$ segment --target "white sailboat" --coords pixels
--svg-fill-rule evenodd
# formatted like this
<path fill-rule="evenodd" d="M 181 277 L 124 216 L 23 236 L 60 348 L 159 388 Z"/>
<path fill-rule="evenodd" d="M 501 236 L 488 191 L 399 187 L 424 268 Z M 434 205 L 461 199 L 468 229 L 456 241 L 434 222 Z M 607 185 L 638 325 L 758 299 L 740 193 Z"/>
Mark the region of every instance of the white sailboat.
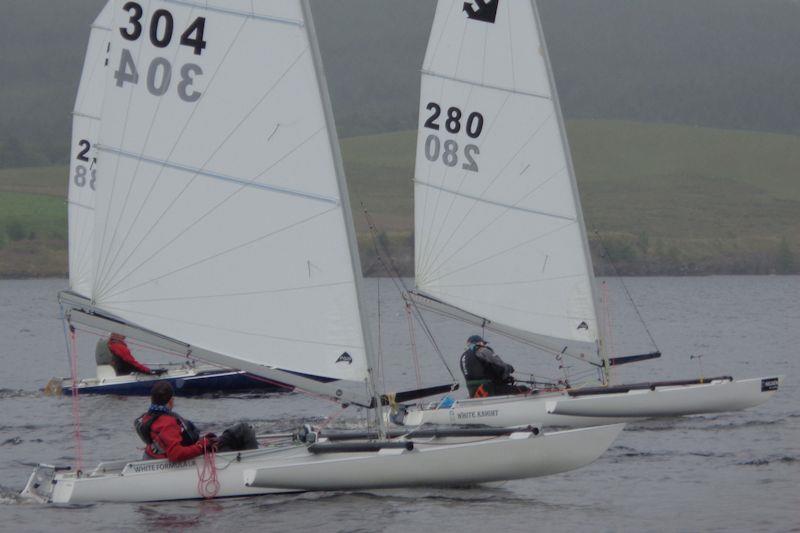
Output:
<path fill-rule="evenodd" d="M 234 496 L 290 491 L 352 489 L 476 483 L 553 474 L 586 465 L 603 453 L 621 430 L 621 424 L 540 435 L 538 429 L 386 433 L 381 414 L 383 398 L 372 377 L 373 355 L 361 294 L 361 274 L 340 155 L 308 1 L 252 2 L 248 0 L 114 0 L 105 90 L 98 141 L 98 176 L 90 297 L 72 291 L 62 296 L 70 323 L 117 332 L 150 345 L 297 386 L 351 404 L 375 407 L 377 434 L 345 435 L 305 432 L 301 439 L 288 436 L 260 450 L 219 454 L 215 460 L 219 485 L 213 496 Z M 22 494 L 47 502 L 140 501 L 199 498 L 198 477 L 204 458 L 178 463 L 133 460 L 102 463 L 90 471 L 78 472 L 40 464 Z"/>
<path fill-rule="evenodd" d="M 671 416 L 742 409 L 763 403 L 779 388 L 779 376 L 735 381 L 729 377 L 626 385 L 608 387 L 608 370 L 611 365 L 642 360 L 649 356 L 608 357 L 597 312 L 593 269 L 567 137 L 535 0 L 476 0 L 466 3 L 442 0 L 438 4 L 422 71 L 420 111 L 415 178 L 415 288 L 408 296 L 416 305 L 517 340 L 564 360 L 577 360 L 597 368 L 600 387 L 581 390 L 540 390 L 528 395 L 459 400 L 446 409 L 433 405 L 408 411 L 404 424 L 479 424 L 502 426 L 533 424 L 579 426 L 657 416 Z"/>
<path fill-rule="evenodd" d="M 73 114 L 71 157 L 68 192 L 69 293 L 91 300 L 95 280 L 93 258 L 96 196 L 98 168 L 97 145 L 108 72 L 110 68 L 110 44 L 112 29 L 113 1 L 108 1 L 92 24 Z M 178 365 L 161 366 L 166 373 L 158 376 L 142 375 L 118 375 L 111 365 L 98 365 L 96 376 L 81 379 L 75 384 L 79 393 L 130 395 L 148 395 L 153 382 L 162 379 L 170 380 L 179 395 L 196 394 L 217 390 L 250 390 L 255 389 L 278 390 L 290 390 L 290 387 L 280 387 L 250 378 L 243 372 L 190 360 Z M 45 390 L 52 393 L 72 392 L 72 378 L 52 378 Z"/>

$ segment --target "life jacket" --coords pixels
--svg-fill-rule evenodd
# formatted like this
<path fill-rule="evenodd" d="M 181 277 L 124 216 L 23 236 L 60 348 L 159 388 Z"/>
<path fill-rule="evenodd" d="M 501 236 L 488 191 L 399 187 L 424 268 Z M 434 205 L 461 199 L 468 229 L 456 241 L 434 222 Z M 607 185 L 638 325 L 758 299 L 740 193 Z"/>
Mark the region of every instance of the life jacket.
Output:
<path fill-rule="evenodd" d="M 157 442 L 152 438 L 151 429 L 156 420 L 163 416 L 169 416 L 175 419 L 181 427 L 181 445 L 185 446 L 189 446 L 198 442 L 200 438 L 200 433 L 194 424 L 190 421 L 173 412 L 167 413 L 153 413 L 148 411 L 139 417 L 134 422 L 135 430 L 142 441 L 151 448 L 153 452 L 160 455 L 166 453 L 166 450 L 161 450 Z"/>
<path fill-rule="evenodd" d="M 486 371 L 485 364 L 476 356 L 476 349 L 468 349 L 462 354 L 460 362 L 461 370 L 467 381 L 480 381 L 489 379 L 490 375 Z"/>

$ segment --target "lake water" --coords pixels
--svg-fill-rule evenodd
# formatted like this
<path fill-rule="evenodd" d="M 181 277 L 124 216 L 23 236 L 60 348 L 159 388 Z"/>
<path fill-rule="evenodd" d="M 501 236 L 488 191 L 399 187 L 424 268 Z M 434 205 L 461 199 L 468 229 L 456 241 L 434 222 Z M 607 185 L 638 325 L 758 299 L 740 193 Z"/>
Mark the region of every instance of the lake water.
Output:
<path fill-rule="evenodd" d="M 663 354 L 661 359 L 621 368 L 616 380 L 671 379 L 729 374 L 738 377 L 785 375 L 784 387 L 768 403 L 749 411 L 630 424 L 601 459 L 583 469 L 559 475 L 474 488 L 401 490 L 349 493 L 320 493 L 240 499 L 130 505 L 106 504 L 60 508 L 21 501 L 17 496 L 36 462 L 72 463 L 74 456 L 71 399 L 45 397 L 39 392 L 51 376 L 70 374 L 56 296 L 66 280 L 0 281 L 0 436 L 0 529 L 12 531 L 143 531 L 160 529 L 306 531 L 655 531 L 800 531 L 800 284 L 800 277 L 722 277 L 692 278 L 632 278 L 624 281 Z M 177 399 L 177 410 L 208 430 L 245 419 L 262 431 L 291 429 L 305 421 L 356 424 L 365 414 L 295 393 L 255 397 Z M 148 407 L 145 398 L 85 397 L 80 398 L 85 464 L 140 455 L 140 444 L 132 429 L 132 420 Z M 391 280 L 367 280 L 372 316 L 376 320 L 380 301 L 380 339 L 388 388 L 413 388 L 417 383 L 405 314 Z M 650 351 L 651 345 L 618 279 L 608 279 L 614 344 L 621 355 Z M 558 376 L 553 359 L 531 355 L 525 347 L 491 337 L 495 350 L 520 370 Z M 429 323 L 454 370 L 470 328 L 433 316 Z M 449 375 L 416 330 L 423 384 L 447 383 Z M 93 336 L 82 332 L 79 337 L 81 375 L 93 374 Z M 146 363 L 159 359 L 157 354 L 137 353 Z M 702 354 L 702 369 L 690 355 Z"/>

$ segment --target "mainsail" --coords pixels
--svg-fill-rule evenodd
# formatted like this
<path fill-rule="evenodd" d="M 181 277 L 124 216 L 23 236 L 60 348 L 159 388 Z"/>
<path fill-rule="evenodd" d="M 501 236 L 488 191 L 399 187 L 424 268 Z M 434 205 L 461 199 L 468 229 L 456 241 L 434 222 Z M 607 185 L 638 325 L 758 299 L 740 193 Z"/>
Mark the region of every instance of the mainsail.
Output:
<path fill-rule="evenodd" d="M 214 362 L 241 361 L 240 367 L 259 374 L 258 368 L 273 369 L 363 383 L 368 375 L 369 338 L 362 323 L 359 289 L 360 275 L 346 187 L 307 1 L 253 2 L 246 0 L 114 0 L 108 71 L 98 145 L 98 179 L 90 311 L 191 346 Z"/>
<path fill-rule="evenodd" d="M 423 67 L 415 181 L 415 263 L 417 290 L 435 305 L 449 306 L 456 315 L 472 317 L 552 351 L 596 361 L 599 353 L 597 314 L 595 308 L 592 267 L 567 140 L 535 4 L 529 0 L 439 0 Z"/>
<path fill-rule="evenodd" d="M 97 185 L 96 143 L 105 88 L 105 78 L 108 68 L 107 62 L 113 3 L 109 1 L 92 24 L 90 36 L 73 113 L 72 139 L 68 193 L 69 247 L 69 286 L 72 291 L 86 297 L 90 296 L 93 282 L 92 270 L 93 266 L 92 255 L 94 224 L 95 193 Z"/>

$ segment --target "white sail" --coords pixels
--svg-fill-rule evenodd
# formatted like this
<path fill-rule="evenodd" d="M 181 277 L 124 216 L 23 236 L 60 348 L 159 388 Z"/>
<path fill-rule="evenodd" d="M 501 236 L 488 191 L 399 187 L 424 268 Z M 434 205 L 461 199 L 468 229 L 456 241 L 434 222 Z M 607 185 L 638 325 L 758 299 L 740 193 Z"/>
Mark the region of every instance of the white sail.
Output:
<path fill-rule="evenodd" d="M 594 297 L 592 268 L 568 147 L 535 7 L 530 0 L 439 0 L 423 67 L 415 184 L 416 280 L 420 293 L 516 331 L 530 332 L 528 339 L 547 349 L 588 358 L 597 355 L 598 328 Z"/>
<path fill-rule="evenodd" d="M 249 370 L 255 365 L 346 380 L 363 381 L 367 375 L 367 348 L 359 310 L 357 258 L 353 256 L 353 236 L 345 188 L 337 175 L 338 149 L 318 70 L 316 46 L 301 1 L 252 2 L 248 0 L 114 0 L 110 63 L 99 143 L 101 177 L 97 200 L 92 299 L 95 308 L 135 325 L 216 354 L 224 365 L 239 359 Z"/>
<path fill-rule="evenodd" d="M 92 24 L 90 36 L 73 113 L 72 138 L 68 195 L 69 243 L 69 286 L 72 291 L 86 297 L 90 296 L 93 282 L 92 270 L 93 266 L 92 255 L 94 224 L 95 193 L 97 185 L 96 143 L 105 87 L 105 78 L 108 68 L 106 64 L 112 14 L 110 0 Z"/>

